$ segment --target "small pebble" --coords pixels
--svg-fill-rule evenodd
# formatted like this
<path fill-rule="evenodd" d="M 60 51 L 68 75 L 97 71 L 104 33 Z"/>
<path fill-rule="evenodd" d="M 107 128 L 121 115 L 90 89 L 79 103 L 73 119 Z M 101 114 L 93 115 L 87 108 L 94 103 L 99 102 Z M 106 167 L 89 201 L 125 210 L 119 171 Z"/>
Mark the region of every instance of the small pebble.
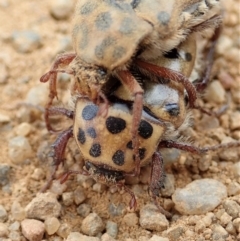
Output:
<path fill-rule="evenodd" d="M 9 232 L 8 230 L 8 226 L 4 223 L 1 223 L 0 221 L 0 238 L 7 237 Z"/>
<path fill-rule="evenodd" d="M 224 227 L 230 222 L 232 221 L 232 218 L 228 213 L 224 212 L 220 218 L 220 224 Z"/>
<path fill-rule="evenodd" d="M 18 231 L 20 227 L 20 223 L 17 221 L 15 221 L 15 222 L 9 225 L 8 229 L 11 231 Z"/>
<path fill-rule="evenodd" d="M 228 187 L 227 185 L 228 196 L 234 196 L 240 194 L 240 184 L 236 182 L 232 181 L 234 182 L 229 183 Z"/>
<path fill-rule="evenodd" d="M 182 235 L 185 231 L 183 227 L 181 226 L 177 226 L 172 228 L 171 228 L 167 230 L 167 234 L 168 238 L 172 241 L 179 240 Z"/>
<path fill-rule="evenodd" d="M 100 193 L 103 193 L 107 188 L 107 186 L 103 184 L 99 183 L 95 183 L 93 186 L 93 191 Z"/>
<path fill-rule="evenodd" d="M 97 237 L 89 237 L 78 232 L 71 232 L 68 236 L 66 240 L 67 241 L 99 241 L 101 240 Z"/>
<path fill-rule="evenodd" d="M 40 84 L 42 85 L 36 85 L 29 90 L 26 96 L 25 101 L 30 104 L 32 105 L 39 106 L 43 106 L 48 102 L 49 89 L 47 85 Z"/>
<path fill-rule="evenodd" d="M 8 215 L 6 210 L 1 204 L 0 206 L 0 222 L 4 222 L 7 221 L 8 217 Z"/>
<path fill-rule="evenodd" d="M 239 178 L 240 176 L 240 162 L 235 163 L 232 167 L 232 170 L 236 178 Z"/>
<path fill-rule="evenodd" d="M 224 201 L 222 205 L 223 205 L 223 207 L 228 215 L 229 215 L 234 219 L 239 217 L 240 211 L 240 206 L 236 201 L 230 200 L 229 201 L 228 199 Z"/>
<path fill-rule="evenodd" d="M 161 189 L 161 195 L 164 197 L 171 197 L 175 190 L 175 180 L 174 175 L 170 174 L 166 174 L 166 176 L 164 180 L 164 188 Z"/>
<path fill-rule="evenodd" d="M 29 135 L 31 131 L 32 127 L 29 123 L 24 122 L 15 127 L 15 131 L 18 136 L 25 136 L 25 137 Z"/>
<path fill-rule="evenodd" d="M 90 213 L 82 222 L 81 229 L 84 234 L 91 236 L 95 236 L 104 230 L 105 227 L 103 222 L 101 218 L 95 213 Z"/>
<path fill-rule="evenodd" d="M 51 0 L 50 3 L 50 12 L 53 17 L 58 20 L 63 20 L 68 18 L 71 17 L 74 11 L 74 5 L 75 1 L 71 0 Z"/>
<path fill-rule="evenodd" d="M 2 114 L 0 112 L 0 124 L 7 123 L 11 121 L 11 119 L 8 115 Z"/>
<path fill-rule="evenodd" d="M 153 204 L 148 204 L 144 206 L 143 206 L 140 211 L 140 217 L 139 222 L 142 228 L 154 231 L 162 231 L 167 229 L 169 225 L 169 223 L 165 216 L 159 212 L 159 211 L 155 205 Z"/>
<path fill-rule="evenodd" d="M 227 148 L 229 149 L 221 150 L 221 152 L 219 152 L 219 156 L 222 161 L 224 161 L 235 162 L 239 160 L 238 153 L 238 148 Z M 221 144 L 232 142 L 236 141 L 230 137 L 224 137 L 226 138 L 222 139 Z"/>
<path fill-rule="evenodd" d="M 138 218 L 136 214 L 137 213 L 126 213 L 128 214 L 124 215 L 123 220 L 122 220 L 128 227 L 137 226 L 139 221 L 138 222 Z"/>
<path fill-rule="evenodd" d="M 28 53 L 32 52 L 37 49 L 41 47 L 42 43 L 42 40 L 39 34 L 33 31 L 29 30 L 24 30 L 26 31 L 14 31 L 12 35 L 12 37 L 13 45 L 16 50 L 17 51 L 21 53 Z"/>
<path fill-rule="evenodd" d="M 233 220 L 233 225 L 239 234 L 240 232 L 240 218 L 237 218 Z"/>
<path fill-rule="evenodd" d="M 44 228 L 44 224 L 40 221 L 33 219 L 26 219 L 21 222 L 21 224 L 22 232 L 25 237 L 30 241 L 41 241 L 43 237 L 45 229 Z"/>
<path fill-rule="evenodd" d="M 111 216 L 119 216 L 123 215 L 126 211 L 126 207 L 125 204 L 121 203 L 118 205 L 116 205 L 112 203 L 110 203 L 108 209 L 109 212 Z"/>
<path fill-rule="evenodd" d="M 78 205 L 84 202 L 86 199 L 87 198 L 82 187 L 78 186 L 76 190 L 74 190 L 73 197 L 75 204 Z"/>
<path fill-rule="evenodd" d="M 62 199 L 63 203 L 65 206 L 69 206 L 73 204 L 73 196 L 74 198 L 73 192 L 64 192 L 62 195 Z"/>
<path fill-rule="evenodd" d="M 214 81 L 210 83 L 205 93 L 204 97 L 207 101 L 212 102 L 219 104 L 220 104 L 224 103 L 225 99 L 225 90 L 219 81 Z"/>
<path fill-rule="evenodd" d="M 0 185 L 3 186 L 8 184 L 9 182 L 9 173 L 11 169 L 12 168 L 8 165 L 3 163 L 4 164 L 0 164 Z"/>
<path fill-rule="evenodd" d="M 16 136 L 18 137 L 13 137 L 13 138 L 9 140 L 8 147 L 8 153 L 10 158 L 14 164 L 20 164 L 28 158 L 30 158 L 33 154 L 32 149 L 29 143 L 28 139 L 22 136 Z"/>
<path fill-rule="evenodd" d="M 203 232 L 206 228 L 206 224 L 202 221 L 204 220 L 200 220 L 196 223 L 195 228 L 194 230 L 198 233 L 199 233 Z"/>
<path fill-rule="evenodd" d="M 220 182 L 216 180 L 212 179 L 202 179 L 200 180 L 196 180 L 186 186 L 185 188 L 176 190 L 172 197 L 173 202 L 175 203 L 175 207 L 180 213 L 185 214 L 203 214 L 213 210 L 220 204 L 223 199 L 227 197 L 227 190 L 225 186 Z"/>
<path fill-rule="evenodd" d="M 63 184 L 59 181 L 61 180 L 54 180 L 52 183 L 51 187 L 50 188 L 50 192 L 56 194 L 58 196 L 62 195 L 67 188 L 67 187 L 66 183 L 63 183 Z"/>
<path fill-rule="evenodd" d="M 219 120 L 215 117 L 211 116 L 203 115 L 202 119 L 199 121 L 199 125 L 196 126 L 196 128 L 198 131 L 205 130 L 205 131 L 218 128 L 220 124 L 219 125 Z"/>
<path fill-rule="evenodd" d="M 101 237 L 101 241 L 116 241 L 114 238 L 107 233 L 104 233 Z"/>
<path fill-rule="evenodd" d="M 178 161 L 180 157 L 181 153 L 181 151 L 176 149 L 163 148 L 162 150 L 161 148 L 161 154 L 162 156 L 164 161 L 164 165 L 168 165 Z"/>
<path fill-rule="evenodd" d="M 147 240 L 150 241 L 169 241 L 169 239 L 167 238 L 161 237 L 157 235 L 154 234 L 150 239 Z"/>
<path fill-rule="evenodd" d="M 14 220 L 21 221 L 24 219 L 25 219 L 26 215 L 26 213 L 24 209 L 19 202 L 15 201 L 12 203 L 11 210 L 12 217 Z"/>
<path fill-rule="evenodd" d="M 77 208 L 77 212 L 80 216 L 84 217 L 88 216 L 91 211 L 91 206 L 88 204 L 83 204 L 79 205 L 79 207 Z"/>
<path fill-rule="evenodd" d="M 44 179 L 45 178 L 45 174 L 42 168 L 35 168 L 31 176 L 32 179 L 39 181 Z"/>
<path fill-rule="evenodd" d="M 61 206 L 57 200 L 55 195 L 51 193 L 38 193 L 36 197 L 26 206 L 25 210 L 28 218 L 34 218 L 42 220 L 45 220 L 50 217 L 59 217 L 60 215 L 61 210 Z"/>
<path fill-rule="evenodd" d="M 70 228 L 67 223 L 64 223 L 60 224 L 60 226 L 57 231 L 57 235 L 58 235 L 63 238 L 67 238 L 71 230 L 70 229 Z"/>
<path fill-rule="evenodd" d="M 226 227 L 227 228 L 225 228 L 228 233 L 232 235 L 236 236 L 236 231 L 235 227 L 234 227 L 232 222 L 229 222 Z"/>
<path fill-rule="evenodd" d="M 213 229 L 212 238 L 213 241 L 225 241 L 228 236 L 229 236 L 227 232 L 221 225 L 217 224 L 216 223 Z"/>
<path fill-rule="evenodd" d="M 237 129 L 240 129 L 240 112 L 233 112 L 230 116 L 230 129 L 233 131 Z"/>
<path fill-rule="evenodd" d="M 116 238 L 118 233 L 118 227 L 117 223 L 111 221 L 107 221 L 106 226 L 106 233 L 110 235 L 111 237 Z"/>
<path fill-rule="evenodd" d="M 59 220 L 55 217 L 50 217 L 46 219 L 44 223 L 45 225 L 46 233 L 47 231 L 48 235 L 54 235 L 52 234 L 56 233 L 60 226 L 60 224 Z"/>

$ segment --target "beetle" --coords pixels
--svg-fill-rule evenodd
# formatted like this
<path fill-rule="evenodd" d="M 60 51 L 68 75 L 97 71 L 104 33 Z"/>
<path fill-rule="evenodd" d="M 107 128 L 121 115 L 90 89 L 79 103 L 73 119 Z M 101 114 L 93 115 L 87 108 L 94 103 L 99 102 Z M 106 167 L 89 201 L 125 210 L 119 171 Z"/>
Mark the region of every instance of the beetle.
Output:
<path fill-rule="evenodd" d="M 105 104 L 98 113 L 107 116 L 108 106 L 108 100 L 102 90 L 103 86 L 110 81 L 112 75 L 116 76 L 134 97 L 132 130 L 131 128 L 132 137 L 136 158 L 139 162 L 137 131 L 140 121 L 143 104 L 143 95 L 144 91 L 129 69 L 129 65 L 135 65 L 140 69 L 161 77 L 169 77 L 174 81 L 183 83 L 190 100 L 189 104 L 193 107 L 196 99 L 196 92 L 194 86 L 180 73 L 165 67 L 151 63 L 155 61 L 160 56 L 168 52 L 173 49 L 186 39 L 190 33 L 202 31 L 206 28 L 215 28 L 221 21 L 220 6 L 219 1 L 213 0 L 204 1 L 200 0 L 187 0 L 164 2 L 159 0 L 155 0 L 150 2 L 145 0 L 106 0 L 102 1 L 94 0 L 79 0 L 76 5 L 73 23 L 73 46 L 76 53 L 65 54 L 58 56 L 49 72 L 42 76 L 40 80 L 44 82 L 50 81 L 50 98 L 46 108 L 45 117 L 48 130 L 53 130 L 48 120 L 49 113 L 48 109 L 52 104 L 53 99 L 57 96 L 56 84 L 57 72 L 66 72 L 71 74 L 75 77 L 73 91 L 88 97 L 95 103 L 99 103 L 103 99 Z M 60 70 L 59 65 L 69 65 L 69 70 Z"/>

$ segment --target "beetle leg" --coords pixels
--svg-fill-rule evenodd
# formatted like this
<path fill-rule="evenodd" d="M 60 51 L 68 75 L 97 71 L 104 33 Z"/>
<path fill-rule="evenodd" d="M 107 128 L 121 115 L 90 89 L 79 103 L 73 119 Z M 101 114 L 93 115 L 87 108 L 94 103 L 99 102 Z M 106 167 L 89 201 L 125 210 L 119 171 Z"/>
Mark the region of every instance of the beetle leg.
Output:
<path fill-rule="evenodd" d="M 213 146 L 205 147 L 201 148 L 191 145 L 184 144 L 182 143 L 178 143 L 174 141 L 164 140 L 163 140 L 159 143 L 158 148 L 174 148 L 189 152 L 200 155 L 205 153 L 209 151 L 216 151 L 219 149 L 226 149 L 240 147 L 240 141 L 225 143 Z"/>
<path fill-rule="evenodd" d="M 126 187 L 124 183 L 117 183 L 116 186 L 120 188 L 124 188 L 125 191 L 131 195 L 131 199 L 129 203 L 129 206 L 131 210 L 135 210 L 137 206 L 137 203 L 135 195 L 128 187 Z"/>
<path fill-rule="evenodd" d="M 136 59 L 135 62 L 137 66 L 141 69 L 141 68 L 157 76 L 161 76 L 160 77 L 181 83 L 182 83 L 186 90 L 188 94 L 189 99 L 189 103 L 190 107 L 194 107 L 195 106 L 195 102 L 197 98 L 197 93 L 195 87 L 185 76 L 178 72 L 164 67 L 155 65 L 150 63 L 145 62 L 139 59 Z"/>
<path fill-rule="evenodd" d="M 211 44 L 210 48 L 207 49 L 208 52 L 206 58 L 207 59 L 205 67 L 203 71 L 204 74 L 203 75 L 200 80 L 196 80 L 192 83 L 195 85 L 197 92 L 203 92 L 206 88 L 209 83 L 210 79 L 211 70 L 213 65 L 214 59 L 214 53 L 222 28 L 220 27 L 218 27 L 215 31 L 213 35 L 209 41 L 211 42 Z"/>
<path fill-rule="evenodd" d="M 155 152 L 152 157 L 152 166 L 150 180 L 149 189 L 152 197 L 154 201 L 154 203 L 162 214 L 164 214 L 167 218 L 171 218 L 172 216 L 170 213 L 165 210 L 159 205 L 157 201 L 157 197 L 159 197 L 160 191 L 160 189 L 164 187 L 164 181 L 165 175 L 163 165 L 163 159 L 160 153 L 159 152 Z"/>
<path fill-rule="evenodd" d="M 70 128 L 60 133 L 53 145 L 52 144 L 53 151 L 50 156 L 54 157 L 53 158 L 53 162 L 54 168 L 51 174 L 49 179 L 42 189 L 41 188 L 41 192 L 43 192 L 47 190 L 51 184 L 52 181 L 54 180 L 56 171 L 58 170 L 59 165 L 65 161 L 65 158 L 63 158 L 67 144 L 70 138 L 73 137 L 73 127 L 71 126 Z"/>
<path fill-rule="evenodd" d="M 135 162 L 136 166 L 134 171 L 136 176 L 138 176 L 140 172 L 140 164 L 139 149 L 138 130 L 141 118 L 143 105 L 143 90 L 137 81 L 130 72 L 126 70 L 122 70 L 122 71 L 117 72 L 117 74 L 124 86 L 126 86 L 129 90 L 134 96 L 133 111 L 132 130 L 131 128 L 132 136 L 133 150 L 135 157 Z"/>
<path fill-rule="evenodd" d="M 52 67 L 50 71 L 43 75 L 40 79 L 41 82 L 45 82 L 49 81 L 50 90 L 49 95 L 49 101 L 46 106 L 45 116 L 45 121 L 47 124 L 48 122 L 47 127 L 49 131 L 54 131 L 49 124 L 49 119 L 48 121 L 49 115 L 48 111 L 53 102 L 53 99 L 58 96 L 57 95 L 56 85 L 57 77 L 57 73 L 59 72 L 72 73 L 65 70 L 58 70 L 58 67 L 61 65 L 67 65 L 71 63 L 72 61 L 76 56 L 77 55 L 73 53 L 69 54 L 70 53 L 67 54 L 59 55 L 54 62 Z"/>
<path fill-rule="evenodd" d="M 74 112 L 65 108 L 57 107 L 51 107 L 47 109 L 46 109 L 44 114 L 45 116 L 45 122 L 47 129 L 51 132 L 57 132 L 60 130 L 56 130 L 51 127 L 49 120 L 49 116 L 52 115 L 64 115 L 69 118 L 72 119 L 73 119 L 74 115 Z M 47 119 L 46 117 L 47 114 Z"/>

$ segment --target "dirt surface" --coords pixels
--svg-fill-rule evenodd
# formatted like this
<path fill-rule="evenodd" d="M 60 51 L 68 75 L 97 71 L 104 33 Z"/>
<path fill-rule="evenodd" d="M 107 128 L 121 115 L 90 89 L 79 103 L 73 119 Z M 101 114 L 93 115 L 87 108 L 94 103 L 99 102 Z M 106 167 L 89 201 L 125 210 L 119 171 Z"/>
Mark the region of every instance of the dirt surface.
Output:
<path fill-rule="evenodd" d="M 23 208 L 32 200 L 44 185 L 51 169 L 51 158 L 46 157 L 56 136 L 47 132 L 43 118 L 43 108 L 47 100 L 48 90 L 48 84 L 40 83 L 39 79 L 50 67 L 56 55 L 61 52 L 71 51 L 71 16 L 61 20 L 56 20 L 50 13 L 50 5 L 48 0 L 35 1 L 29 0 L 16 1 L 12 0 L 0 1 L 0 42 L 2 47 L 0 54 L 0 66 L 2 77 L 0 75 L 0 114 L 2 115 L 0 125 L 0 164 L 5 164 L 10 167 L 7 183 L 0 187 L 0 203 L 7 212 L 7 218 L 4 222 L 8 226 L 14 222 L 11 209 L 13 202 L 18 201 Z M 216 100 L 214 90 L 207 90 L 206 98 L 201 97 L 199 103 L 207 108 L 217 110 L 229 99 L 229 109 L 219 118 L 207 116 L 198 111 L 192 111 L 195 118 L 193 126 L 189 127 L 188 134 L 195 145 L 207 146 L 240 139 L 239 115 L 240 89 L 239 63 L 240 59 L 240 42 L 239 1 L 230 0 L 226 4 L 223 31 L 217 49 L 217 53 L 212 72 L 212 78 L 220 84 L 220 90 L 216 94 L 223 93 L 221 101 Z M 176 240 L 215 240 L 212 235 L 213 226 L 197 230 L 194 224 L 190 223 L 191 218 L 200 219 L 206 215 L 183 215 L 172 209 L 174 217 L 169 223 L 168 229 L 164 231 L 150 231 L 142 228 L 138 222 L 132 226 L 122 219 L 128 211 L 129 194 L 116 192 L 107 188 L 100 192 L 94 191 L 90 184 L 84 188 L 87 197 L 85 203 L 90 204 L 92 211 L 98 214 L 102 218 L 104 223 L 111 221 L 117 223 L 119 232 L 115 240 L 149 240 L 154 234 L 171 239 L 167 231 L 180 225 L 184 230 Z M 234 164 L 239 162 L 239 151 L 233 149 L 199 157 L 182 153 L 178 160 L 166 167 L 166 172 L 175 176 L 175 188 L 182 188 L 195 179 L 209 178 L 219 180 L 228 187 L 232 183 L 240 184 L 240 177 L 235 175 L 233 171 Z M 81 232 L 81 225 L 83 218 L 76 213 L 77 204 L 65 205 L 60 194 L 59 201 L 63 207 L 59 218 L 60 223 L 67 223 L 70 231 Z M 17 161 L 11 159 L 9 153 L 9 144 L 14 137 L 23 135 L 30 142 L 30 149 L 26 159 Z M 82 165 L 81 158 L 73 140 L 67 149 L 65 169 Z M 61 100 L 57 105 L 66 105 L 69 99 L 69 77 L 62 75 L 59 86 L 59 96 Z M 141 194 L 137 195 L 138 206 L 135 212 L 138 219 L 139 211 L 144 205 L 151 202 L 145 185 L 140 183 Z M 36 32 L 40 40 L 34 40 L 32 45 L 24 49 L 24 41 L 16 31 L 26 31 Z M 67 193 L 74 191 L 81 181 L 76 176 L 72 176 L 65 184 Z M 110 215 L 109 206 L 112 202 L 116 206 L 124 204 L 123 213 L 117 216 Z M 228 234 L 223 240 L 233 241 L 240 240 L 239 230 Z M 64 119 L 55 118 L 53 122 L 62 129 L 70 124 Z M 52 235 L 45 234 L 45 240 L 65 240 L 56 233 Z M 229 194 L 229 198 L 236 201 L 240 206 L 240 192 L 238 189 L 233 195 Z M 217 217 L 223 208 L 221 204 L 211 212 Z M 159 198 L 159 202 L 167 203 L 171 198 Z M 16 231 L 20 234 L 20 240 L 27 240 L 22 236 L 21 228 Z M 220 219 L 215 218 L 214 223 L 219 224 L 223 226 Z M 205 169 L 200 167 L 204 160 L 207 164 Z M 136 186 L 137 180 L 132 180 L 132 184 Z M 33 104 L 27 106 L 23 103 Z M 0 241 L 6 239 L 0 237 Z"/>

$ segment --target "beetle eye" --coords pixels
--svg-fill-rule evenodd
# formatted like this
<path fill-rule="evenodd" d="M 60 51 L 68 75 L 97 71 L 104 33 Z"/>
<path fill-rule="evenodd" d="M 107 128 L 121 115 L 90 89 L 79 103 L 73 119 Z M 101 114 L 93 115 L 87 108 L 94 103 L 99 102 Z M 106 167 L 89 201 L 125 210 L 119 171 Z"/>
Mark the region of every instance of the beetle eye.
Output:
<path fill-rule="evenodd" d="M 97 71 L 98 74 L 102 77 L 104 77 L 107 73 L 107 71 L 105 69 L 101 68 L 100 67 Z"/>
<path fill-rule="evenodd" d="M 178 116 L 180 113 L 180 109 L 178 104 L 174 103 L 175 104 L 166 104 L 165 107 L 166 111 L 172 116 Z"/>

